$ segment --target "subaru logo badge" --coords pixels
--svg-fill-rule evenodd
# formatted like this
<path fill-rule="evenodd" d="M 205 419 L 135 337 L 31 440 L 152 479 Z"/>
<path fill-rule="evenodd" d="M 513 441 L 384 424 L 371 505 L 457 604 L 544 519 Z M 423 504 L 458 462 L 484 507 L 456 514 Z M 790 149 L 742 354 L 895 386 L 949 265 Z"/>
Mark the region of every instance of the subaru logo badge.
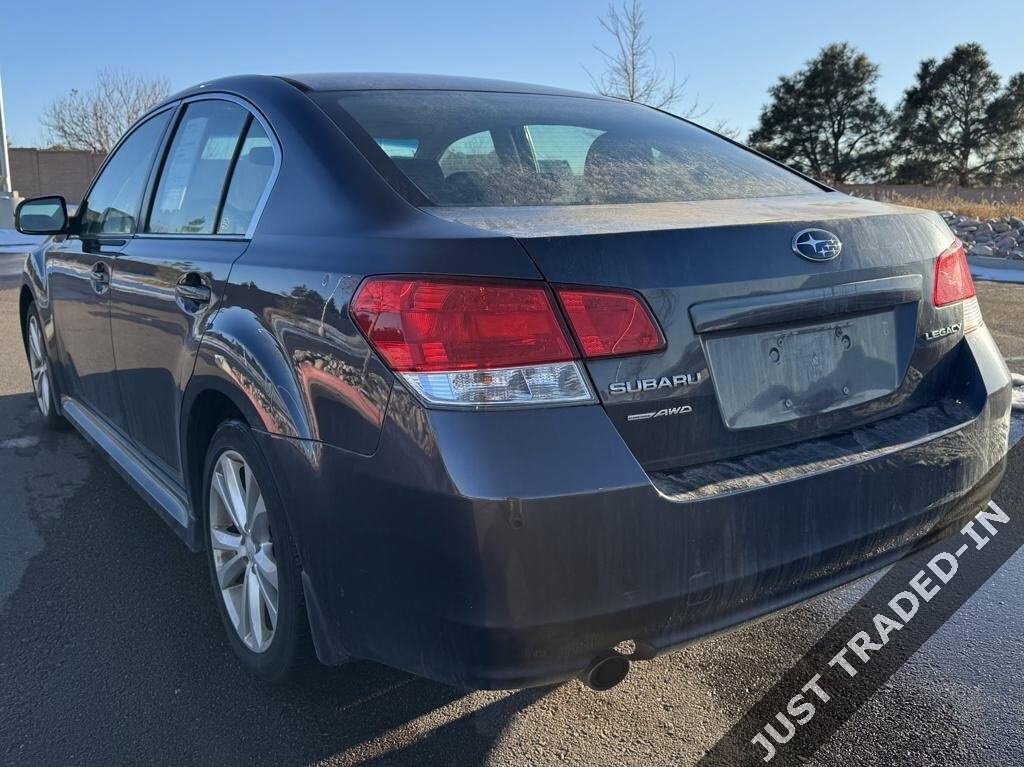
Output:
<path fill-rule="evenodd" d="M 816 261 L 829 261 L 839 256 L 842 246 L 840 239 L 835 235 L 825 230 L 812 228 L 802 230 L 795 235 L 792 242 L 792 247 L 795 253 L 809 260 Z"/>

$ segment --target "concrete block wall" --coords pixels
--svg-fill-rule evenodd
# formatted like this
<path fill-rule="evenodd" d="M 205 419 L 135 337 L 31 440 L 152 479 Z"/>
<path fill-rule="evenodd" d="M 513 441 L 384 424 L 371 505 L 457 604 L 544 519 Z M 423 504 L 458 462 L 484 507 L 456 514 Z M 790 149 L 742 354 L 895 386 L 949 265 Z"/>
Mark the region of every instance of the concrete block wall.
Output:
<path fill-rule="evenodd" d="M 24 198 L 50 194 L 62 195 L 71 203 L 78 204 L 106 156 L 105 155 L 75 150 L 61 150 L 26 148 L 10 148 L 9 152 L 12 187 Z"/>

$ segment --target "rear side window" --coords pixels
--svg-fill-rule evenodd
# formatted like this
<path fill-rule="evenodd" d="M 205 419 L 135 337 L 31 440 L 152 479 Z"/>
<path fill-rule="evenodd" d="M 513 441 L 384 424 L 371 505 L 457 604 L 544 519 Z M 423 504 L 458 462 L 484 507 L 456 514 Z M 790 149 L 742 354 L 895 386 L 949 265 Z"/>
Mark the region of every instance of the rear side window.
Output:
<path fill-rule="evenodd" d="M 86 237 L 101 234 L 129 234 L 135 231 L 136 218 L 154 159 L 172 112 L 169 110 L 156 115 L 140 125 L 124 140 L 107 163 L 92 188 L 80 214 L 81 234 Z"/>
<path fill-rule="evenodd" d="M 414 203 L 440 205 L 495 206 L 616 204 L 767 197 L 824 193 L 821 188 L 793 172 L 683 120 L 646 107 L 610 99 L 509 93 L 405 90 L 314 93 L 315 98 L 396 188 Z M 415 153 L 399 155 L 371 137 L 402 137 L 405 146 L 416 146 Z"/>
<path fill-rule="evenodd" d="M 216 231 L 220 234 L 246 234 L 258 205 L 266 188 L 275 164 L 275 154 L 267 133 L 259 122 L 252 120 L 239 152 Z"/>
<path fill-rule="evenodd" d="M 231 101 L 205 100 L 189 104 L 179 124 L 168 152 L 154 198 L 147 231 L 155 233 L 211 234 L 215 231 L 217 215 L 228 176 L 231 171 L 237 147 L 250 119 L 249 112 Z"/>

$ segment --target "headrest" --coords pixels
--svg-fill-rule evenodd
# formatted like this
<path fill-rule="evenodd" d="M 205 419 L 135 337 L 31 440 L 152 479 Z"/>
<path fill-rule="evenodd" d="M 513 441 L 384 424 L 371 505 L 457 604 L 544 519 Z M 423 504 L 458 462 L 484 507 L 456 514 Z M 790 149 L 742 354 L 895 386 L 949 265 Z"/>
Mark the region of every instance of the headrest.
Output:
<path fill-rule="evenodd" d="M 614 167 L 618 170 L 625 171 L 632 167 L 653 165 L 653 154 L 649 145 L 634 138 L 611 133 L 604 133 L 593 142 L 588 151 L 584 171 L 586 177 L 596 173 L 607 173 L 609 168 Z"/>

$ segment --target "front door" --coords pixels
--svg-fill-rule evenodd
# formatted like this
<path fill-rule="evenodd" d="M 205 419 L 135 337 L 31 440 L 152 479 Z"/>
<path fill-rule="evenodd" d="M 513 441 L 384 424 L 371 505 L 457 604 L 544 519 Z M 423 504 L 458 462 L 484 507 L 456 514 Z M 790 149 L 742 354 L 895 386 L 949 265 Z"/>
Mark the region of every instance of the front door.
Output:
<path fill-rule="evenodd" d="M 77 216 L 77 232 L 53 243 L 46 255 L 49 291 L 56 328 L 58 352 L 61 356 L 61 390 L 115 426 L 124 427 L 124 413 L 115 380 L 115 362 L 110 330 L 110 282 L 114 263 L 135 231 L 138 213 L 155 156 L 170 118 L 171 110 L 166 110 L 145 121 L 121 142 L 107 162 L 92 187 Z"/>
<path fill-rule="evenodd" d="M 239 102 L 209 97 L 184 104 L 154 187 L 149 214 L 138 234 L 115 259 L 111 285 L 111 327 L 118 382 L 125 413 L 126 430 L 134 445 L 168 475 L 182 479 L 179 444 L 180 403 L 193 368 L 203 330 L 223 295 L 231 266 L 247 247 L 250 222 L 274 166 L 274 154 L 265 130 Z"/>

